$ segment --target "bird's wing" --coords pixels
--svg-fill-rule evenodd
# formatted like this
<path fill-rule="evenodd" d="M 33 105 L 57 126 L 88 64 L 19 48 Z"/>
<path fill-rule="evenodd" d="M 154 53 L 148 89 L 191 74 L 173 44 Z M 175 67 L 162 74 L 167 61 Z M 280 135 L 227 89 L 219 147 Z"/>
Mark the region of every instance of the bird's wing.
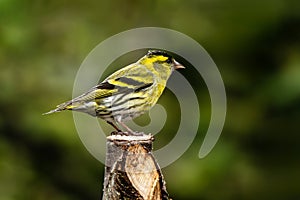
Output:
<path fill-rule="evenodd" d="M 129 65 L 129 66 L 117 71 L 104 80 L 104 81 L 92 88 L 87 92 L 72 100 L 72 102 L 83 101 L 90 101 L 107 97 L 122 93 L 126 93 L 135 92 L 145 89 L 153 85 L 154 81 L 153 75 L 147 68 L 142 65 Z"/>
<path fill-rule="evenodd" d="M 106 97 L 113 96 L 122 93 L 126 93 L 137 92 L 145 89 L 152 86 L 154 82 L 154 78 L 152 73 L 148 69 L 142 65 L 130 65 L 115 72 L 102 82 L 92 88 L 87 92 L 67 102 L 61 104 L 57 106 L 57 108 L 45 114 L 49 114 L 55 112 L 59 112 L 63 110 L 67 110 L 75 108 L 79 105 L 81 105 L 85 102 L 89 102 L 94 101 L 98 99 L 100 100 Z"/>
<path fill-rule="evenodd" d="M 105 81 L 101 83 L 104 83 L 106 82 L 112 85 L 118 90 L 117 93 L 132 92 L 141 90 L 151 86 L 154 82 L 154 76 L 152 72 L 143 65 L 138 64 L 134 63 L 134 64 L 128 66 L 122 69 L 117 71 L 104 80 Z"/>
<path fill-rule="evenodd" d="M 76 102 L 80 101 L 81 102 L 86 102 L 91 101 L 97 99 L 99 99 L 110 96 L 117 92 L 118 91 L 116 87 L 113 85 L 107 82 L 103 82 L 92 88 L 87 92 L 71 100 L 72 102 Z"/>
<path fill-rule="evenodd" d="M 92 88 L 87 92 L 69 101 L 63 103 L 56 106 L 56 109 L 55 109 L 43 114 L 49 114 L 62 111 L 65 110 L 71 110 L 82 105 L 87 102 L 95 101 L 95 99 L 100 99 L 106 97 L 111 96 L 115 93 L 118 92 L 118 89 L 113 85 L 105 81 L 96 86 Z"/>

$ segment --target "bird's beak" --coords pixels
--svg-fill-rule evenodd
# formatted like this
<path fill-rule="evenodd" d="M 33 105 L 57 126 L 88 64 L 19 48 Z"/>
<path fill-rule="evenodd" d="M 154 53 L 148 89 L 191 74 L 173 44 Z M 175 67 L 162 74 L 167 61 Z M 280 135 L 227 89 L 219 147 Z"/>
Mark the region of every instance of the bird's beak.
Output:
<path fill-rule="evenodd" d="M 174 69 L 178 70 L 176 69 L 184 69 L 185 67 L 181 64 L 175 60 L 173 60 L 173 63 Z"/>

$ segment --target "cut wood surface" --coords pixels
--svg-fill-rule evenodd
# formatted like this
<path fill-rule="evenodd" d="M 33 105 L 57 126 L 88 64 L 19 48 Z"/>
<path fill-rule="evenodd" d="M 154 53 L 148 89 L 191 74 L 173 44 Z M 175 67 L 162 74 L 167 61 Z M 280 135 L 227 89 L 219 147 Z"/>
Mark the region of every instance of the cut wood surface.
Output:
<path fill-rule="evenodd" d="M 103 200 L 133 199 L 142 200 L 166 200 L 170 199 L 166 189 L 166 185 L 161 171 L 152 153 L 152 143 L 154 139 L 152 135 L 148 135 L 142 134 L 138 136 L 129 136 L 122 134 L 107 136 L 107 141 L 105 174 Z"/>

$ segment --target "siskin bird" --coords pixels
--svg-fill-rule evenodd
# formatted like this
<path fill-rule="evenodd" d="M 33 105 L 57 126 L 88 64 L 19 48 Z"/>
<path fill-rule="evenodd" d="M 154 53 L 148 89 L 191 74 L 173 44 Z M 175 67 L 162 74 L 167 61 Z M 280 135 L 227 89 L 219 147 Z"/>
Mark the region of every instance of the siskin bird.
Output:
<path fill-rule="evenodd" d="M 164 90 L 168 79 L 174 70 L 185 67 L 179 63 L 171 56 L 166 52 L 155 50 L 150 50 L 147 54 L 134 63 L 127 66 L 115 72 L 109 76 L 102 82 L 92 88 L 87 92 L 67 102 L 58 105 L 56 109 L 50 111 L 44 114 L 49 114 L 66 110 L 80 111 L 102 119 L 111 125 L 119 132 L 121 132 L 119 126 L 121 126 L 127 130 L 131 134 L 136 134 L 123 122 L 125 122 L 141 115 L 154 106 Z"/>

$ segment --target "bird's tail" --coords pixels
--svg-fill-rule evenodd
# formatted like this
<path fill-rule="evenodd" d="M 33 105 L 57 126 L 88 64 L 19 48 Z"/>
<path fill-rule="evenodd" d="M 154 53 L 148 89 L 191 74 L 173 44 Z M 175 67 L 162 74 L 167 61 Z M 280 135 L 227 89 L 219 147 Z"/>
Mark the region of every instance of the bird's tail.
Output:
<path fill-rule="evenodd" d="M 59 112 L 66 110 L 73 110 L 71 109 L 75 106 L 73 106 L 71 101 L 63 103 L 59 105 L 58 105 L 56 109 L 51 110 L 48 112 L 42 114 L 42 115 L 46 115 L 54 113 Z"/>

